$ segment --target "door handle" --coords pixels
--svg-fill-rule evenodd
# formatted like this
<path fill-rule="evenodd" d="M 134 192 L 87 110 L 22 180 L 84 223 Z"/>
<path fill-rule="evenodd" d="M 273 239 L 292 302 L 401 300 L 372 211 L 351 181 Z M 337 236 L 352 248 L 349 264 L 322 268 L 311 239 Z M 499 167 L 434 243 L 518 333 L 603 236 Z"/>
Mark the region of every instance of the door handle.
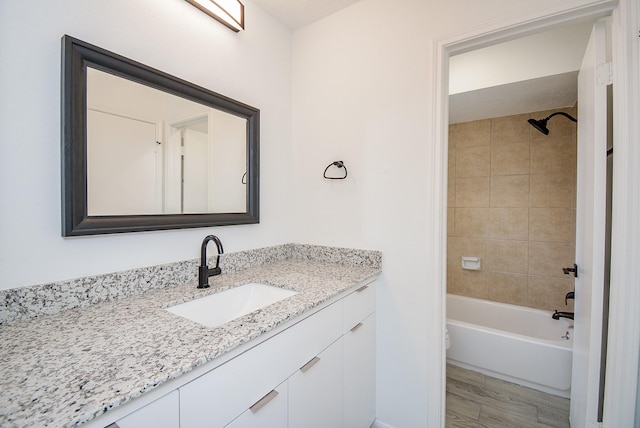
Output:
<path fill-rule="evenodd" d="M 320 361 L 320 358 L 316 356 L 316 357 L 313 358 L 303 366 L 300 369 L 300 371 L 304 373 L 305 372 L 307 371 L 313 366 Z"/>
<path fill-rule="evenodd" d="M 277 390 L 272 390 L 259 400 L 250 407 L 250 409 L 252 413 L 256 413 L 272 400 L 279 394 Z"/>
<path fill-rule="evenodd" d="M 564 273 L 564 274 L 569 275 L 573 273 L 575 279 L 576 278 L 578 277 L 578 268 L 577 264 L 574 263 L 573 267 L 569 267 L 565 268 L 562 269 Z"/>

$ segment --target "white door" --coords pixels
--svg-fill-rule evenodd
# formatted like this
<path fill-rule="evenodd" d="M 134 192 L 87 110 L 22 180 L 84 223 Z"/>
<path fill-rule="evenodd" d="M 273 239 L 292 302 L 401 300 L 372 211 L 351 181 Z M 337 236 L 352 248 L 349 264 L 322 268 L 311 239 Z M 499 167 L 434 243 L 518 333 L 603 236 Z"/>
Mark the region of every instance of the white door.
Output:
<path fill-rule="evenodd" d="M 187 128 L 184 130 L 183 175 L 183 185 L 182 189 L 183 201 L 183 213 L 206 213 L 208 205 L 208 134 Z"/>
<path fill-rule="evenodd" d="M 570 418 L 572 427 L 576 428 L 597 426 L 602 329 L 605 242 L 606 188 L 606 144 L 607 138 L 606 83 L 599 80 L 597 71 L 606 61 L 606 31 L 604 22 L 598 22 L 594 26 L 578 77 L 578 140 L 576 238 L 576 263 L 578 267 L 578 275 L 575 281 L 575 326 Z"/>
<path fill-rule="evenodd" d="M 169 133 L 165 146 L 165 161 L 164 206 L 163 214 L 175 214 L 182 213 L 182 132 L 179 128 L 178 130 L 172 129 Z"/>
<path fill-rule="evenodd" d="M 87 158 L 88 212 L 89 216 L 112 215 L 153 214 L 161 212 L 161 183 L 158 179 L 161 166 L 161 156 L 160 147 L 156 141 L 156 125 L 148 122 L 93 110 L 87 110 Z"/>

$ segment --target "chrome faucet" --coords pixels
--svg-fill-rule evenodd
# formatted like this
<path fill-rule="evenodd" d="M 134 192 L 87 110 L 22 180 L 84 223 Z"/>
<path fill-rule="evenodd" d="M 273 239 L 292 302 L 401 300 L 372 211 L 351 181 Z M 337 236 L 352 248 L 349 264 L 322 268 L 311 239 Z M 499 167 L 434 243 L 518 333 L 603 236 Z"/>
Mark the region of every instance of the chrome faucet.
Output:
<path fill-rule="evenodd" d="M 201 247 L 201 261 L 198 272 L 198 288 L 209 288 L 208 278 L 211 276 L 220 275 L 221 271 L 219 264 L 220 255 L 224 253 L 221 241 L 216 235 L 209 235 L 204 238 Z M 207 245 L 210 241 L 214 241 L 216 245 L 218 254 L 216 258 L 216 262 L 215 267 L 210 269 L 207 264 Z"/>

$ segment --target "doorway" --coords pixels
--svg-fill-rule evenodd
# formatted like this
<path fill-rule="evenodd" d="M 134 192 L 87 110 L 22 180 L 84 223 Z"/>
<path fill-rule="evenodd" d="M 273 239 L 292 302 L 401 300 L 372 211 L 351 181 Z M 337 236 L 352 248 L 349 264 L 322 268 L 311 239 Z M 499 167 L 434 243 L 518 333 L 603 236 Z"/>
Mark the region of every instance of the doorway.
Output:
<path fill-rule="evenodd" d="M 451 214 L 450 215 L 449 213 L 448 218 L 451 218 Z M 445 126 L 443 123 L 443 130 Z M 452 103 L 451 103 L 452 105 L 454 104 Z M 485 46 L 486 46 L 486 45 L 485 44 Z M 483 47 L 484 47 L 484 46 L 483 45 Z M 467 48 L 468 50 L 468 47 Z M 447 58 L 448 58 L 448 57 L 447 56 Z M 445 59 L 446 61 L 446 58 Z M 446 69 L 446 68 L 445 67 L 445 69 Z M 444 132 L 443 133 L 444 135 Z M 446 198 L 445 197 L 445 199 L 446 199 Z M 444 299 L 443 298 L 443 300 L 444 300 Z"/>
<path fill-rule="evenodd" d="M 575 259 L 576 139 L 577 123 L 563 117 L 548 121 L 549 136 L 530 126 L 528 120 L 545 118 L 556 113 L 577 117 L 577 70 L 581 63 L 579 56 L 559 75 L 536 77 L 523 82 L 510 82 L 450 96 L 447 257 L 447 283 L 451 348 L 447 352 L 447 426 L 540 424 L 560 428 L 569 428 L 569 394 L 571 383 L 571 356 L 573 321 L 565 319 L 552 321 L 553 309 L 573 313 L 573 300 L 564 298 L 574 291 L 573 279 L 563 274 L 562 267 L 571 266 Z M 550 34 L 536 35 L 462 55 L 473 56 L 473 65 L 465 70 L 476 77 L 483 57 L 491 58 L 489 67 L 518 69 L 518 59 L 509 50 L 521 51 L 523 44 L 541 45 L 540 38 L 560 38 L 558 29 Z M 583 52 L 590 33 L 591 23 L 561 30 L 563 34 L 579 31 L 582 38 L 577 49 L 574 41 L 565 49 Z M 456 307 L 461 301 L 469 305 L 464 321 L 474 325 L 469 329 L 456 318 Z M 465 77 L 456 67 L 466 65 L 463 57 L 452 63 L 451 76 Z M 508 60 L 503 65 L 493 52 L 504 49 Z M 480 266 L 464 266 L 464 259 L 477 258 Z M 546 347 L 546 340 L 557 339 L 557 348 Z M 504 333 L 494 335 L 489 329 L 495 324 Z M 517 335 L 530 337 L 524 344 Z M 519 318 L 525 330 L 518 330 Z M 477 312 L 476 321 L 472 318 L 475 308 Z"/>

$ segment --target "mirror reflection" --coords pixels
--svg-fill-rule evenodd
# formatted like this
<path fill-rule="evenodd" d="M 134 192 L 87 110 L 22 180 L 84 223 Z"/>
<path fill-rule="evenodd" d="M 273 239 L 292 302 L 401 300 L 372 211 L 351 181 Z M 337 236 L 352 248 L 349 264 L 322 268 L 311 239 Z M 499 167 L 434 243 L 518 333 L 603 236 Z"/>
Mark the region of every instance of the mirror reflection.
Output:
<path fill-rule="evenodd" d="M 75 236 L 259 223 L 259 157 L 260 111 L 253 107 L 117 54 L 66 35 L 62 39 L 61 106 L 61 132 L 62 236 Z"/>
<path fill-rule="evenodd" d="M 246 212 L 246 186 L 242 179 L 246 169 L 247 119 L 93 68 L 87 67 L 87 207 L 89 216 Z"/>

